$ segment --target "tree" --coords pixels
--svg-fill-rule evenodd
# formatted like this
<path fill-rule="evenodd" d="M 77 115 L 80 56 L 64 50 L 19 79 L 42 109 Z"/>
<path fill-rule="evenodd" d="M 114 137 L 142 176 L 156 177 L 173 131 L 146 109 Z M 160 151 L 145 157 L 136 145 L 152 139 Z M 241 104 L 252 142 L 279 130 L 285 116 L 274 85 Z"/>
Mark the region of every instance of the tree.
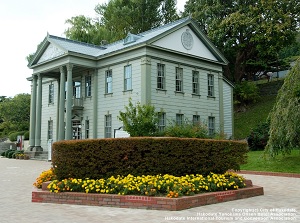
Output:
<path fill-rule="evenodd" d="M 131 136 L 135 137 L 136 136 L 153 136 L 158 130 L 157 126 L 158 120 L 158 113 L 154 111 L 156 110 L 154 106 L 148 104 L 142 105 L 138 102 L 134 106 L 131 99 L 129 99 L 129 105 L 125 107 L 125 112 L 120 111 L 119 114 L 118 119 L 123 122 L 124 128 L 124 130 L 128 132 Z"/>
<path fill-rule="evenodd" d="M 279 64 L 278 54 L 279 50 L 295 41 L 296 32 L 299 27 L 300 2 L 287 0 L 239 0 L 235 1 L 215 0 L 211 1 L 203 0 L 189 0 L 185 6 L 184 16 L 191 14 L 198 22 L 200 26 L 218 48 L 224 53 L 225 57 L 229 60 L 230 64 L 226 72 L 226 76 L 235 81 L 240 81 L 246 73 L 250 77 L 260 71 L 264 71 L 274 64 L 275 60 Z"/>
<path fill-rule="evenodd" d="M 65 22 L 72 26 L 65 31 L 66 37 L 71 39 L 89 43 L 98 44 L 103 40 L 107 40 L 109 42 L 113 42 L 124 38 L 129 32 L 137 34 L 159 26 L 166 23 L 176 20 L 178 16 L 176 12 L 176 0 L 112 0 L 108 3 L 102 4 L 98 4 L 95 8 L 98 18 L 93 19 L 83 16 L 75 16 Z"/>
<path fill-rule="evenodd" d="M 298 59 L 295 65 L 285 78 L 284 83 L 278 93 L 275 104 L 269 116 L 270 122 L 270 135 L 267 146 L 267 149 L 272 156 L 276 155 L 279 153 L 286 154 L 290 154 L 292 149 L 300 147 L 300 103 L 300 59 Z"/>
<path fill-rule="evenodd" d="M 2 121 L 2 123 L 0 123 L 0 130 L 3 134 L 7 134 L 12 131 L 25 131 L 29 129 L 30 115 L 30 95 L 28 94 L 19 94 L 12 98 L 7 98 L 2 102 L 0 104 L 0 118 Z"/>

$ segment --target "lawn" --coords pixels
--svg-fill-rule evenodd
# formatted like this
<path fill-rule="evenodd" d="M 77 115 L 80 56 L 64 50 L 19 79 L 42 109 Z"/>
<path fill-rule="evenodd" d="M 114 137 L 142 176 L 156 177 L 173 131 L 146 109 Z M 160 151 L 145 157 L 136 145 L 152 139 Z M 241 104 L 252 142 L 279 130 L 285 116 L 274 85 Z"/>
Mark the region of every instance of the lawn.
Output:
<path fill-rule="evenodd" d="M 247 109 L 245 112 L 235 113 L 234 116 L 234 133 L 235 139 L 245 139 L 249 134 L 252 128 L 256 127 L 256 126 L 262 122 L 266 121 L 267 117 L 268 117 L 269 113 L 273 107 L 276 99 L 276 95 L 270 95 L 266 96 L 261 96 L 260 100 L 256 103 L 247 107 Z"/>
<path fill-rule="evenodd" d="M 264 151 L 250 151 L 248 154 L 248 163 L 243 165 L 241 165 L 241 170 L 265 171 L 272 172 L 296 173 L 300 173 L 300 150 L 293 150 L 291 154 L 292 155 L 286 155 L 284 156 L 280 154 L 274 158 L 269 158 L 268 154 L 264 154 Z"/>

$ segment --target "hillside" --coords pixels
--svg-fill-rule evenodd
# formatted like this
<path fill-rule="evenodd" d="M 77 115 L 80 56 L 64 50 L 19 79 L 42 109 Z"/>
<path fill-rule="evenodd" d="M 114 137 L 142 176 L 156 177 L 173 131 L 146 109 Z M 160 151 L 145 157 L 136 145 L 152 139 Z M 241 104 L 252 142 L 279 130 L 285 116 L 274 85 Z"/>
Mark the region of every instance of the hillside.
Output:
<path fill-rule="evenodd" d="M 255 127 L 260 123 L 266 121 L 267 117 L 273 106 L 276 100 L 277 93 L 283 83 L 283 80 L 273 81 L 274 82 L 258 84 L 258 86 L 260 89 L 260 100 L 255 103 L 248 106 L 245 112 L 234 112 L 234 139 L 245 139 L 249 134 L 251 129 Z"/>

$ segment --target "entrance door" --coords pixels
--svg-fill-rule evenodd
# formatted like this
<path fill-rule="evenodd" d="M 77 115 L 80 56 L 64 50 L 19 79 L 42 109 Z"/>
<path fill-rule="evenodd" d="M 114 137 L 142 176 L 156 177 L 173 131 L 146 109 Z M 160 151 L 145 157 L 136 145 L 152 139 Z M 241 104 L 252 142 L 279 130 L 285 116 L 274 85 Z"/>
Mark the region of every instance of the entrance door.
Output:
<path fill-rule="evenodd" d="M 73 135 L 73 139 L 81 139 L 81 126 L 82 128 L 81 123 L 79 120 L 72 120 L 72 125 Z"/>

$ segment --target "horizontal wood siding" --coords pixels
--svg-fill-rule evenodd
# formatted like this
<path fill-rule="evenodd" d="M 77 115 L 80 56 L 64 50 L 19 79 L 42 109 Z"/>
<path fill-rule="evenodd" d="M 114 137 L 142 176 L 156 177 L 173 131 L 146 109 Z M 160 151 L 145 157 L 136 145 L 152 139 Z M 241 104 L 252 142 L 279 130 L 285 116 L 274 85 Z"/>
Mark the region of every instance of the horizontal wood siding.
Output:
<path fill-rule="evenodd" d="M 233 132 L 233 122 L 232 115 L 233 111 L 232 92 L 232 88 L 229 84 L 224 81 L 223 84 L 223 92 L 224 90 L 223 97 L 224 115 L 224 132 L 227 136 L 229 138 L 232 136 Z"/>

